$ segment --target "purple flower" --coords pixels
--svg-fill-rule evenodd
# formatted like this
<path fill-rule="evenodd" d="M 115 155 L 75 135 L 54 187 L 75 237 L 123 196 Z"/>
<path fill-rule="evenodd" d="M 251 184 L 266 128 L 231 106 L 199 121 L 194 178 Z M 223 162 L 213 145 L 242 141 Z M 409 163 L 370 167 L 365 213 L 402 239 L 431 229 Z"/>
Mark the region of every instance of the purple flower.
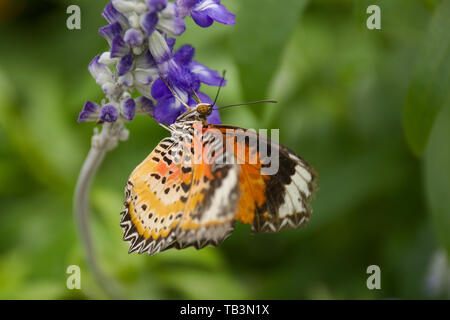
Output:
<path fill-rule="evenodd" d="M 178 13 L 181 18 L 191 15 L 196 24 L 202 27 L 208 27 L 215 21 L 224 24 L 231 25 L 235 25 L 235 15 L 229 12 L 220 2 L 220 0 L 178 0 L 177 3 Z"/>
<path fill-rule="evenodd" d="M 123 116 L 129 121 L 132 121 L 136 113 L 136 103 L 133 98 L 129 98 L 124 100 L 123 99 L 121 106 Z"/>
<path fill-rule="evenodd" d="M 111 0 L 104 9 L 103 15 L 109 24 L 99 29 L 99 33 L 109 42 L 110 50 L 95 57 L 89 65 L 90 72 L 105 94 L 106 98 L 100 106 L 88 100 L 79 115 L 78 121 L 98 121 L 102 122 L 131 121 L 138 113 L 152 116 L 159 122 L 172 124 L 181 113 L 186 111 L 186 106 L 194 107 L 197 103 L 194 97 L 193 90 L 202 102 L 212 103 L 211 99 L 199 90 L 201 83 L 214 86 L 224 85 L 224 79 L 215 71 L 194 60 L 195 48 L 188 45 L 182 46 L 174 54 L 175 38 L 170 36 L 179 35 L 185 31 L 184 17 L 190 15 L 199 26 L 207 27 L 215 21 L 230 25 L 235 23 L 233 14 L 227 11 L 219 0 Z M 207 119 L 212 123 L 220 123 L 219 114 L 216 109 Z M 135 99 L 130 97 L 136 89 L 142 96 Z M 168 83 L 170 90 L 164 82 Z"/>
<path fill-rule="evenodd" d="M 127 54 L 121 59 L 117 66 L 118 75 L 121 76 L 125 75 L 126 73 L 130 72 L 133 66 L 133 57 L 131 54 Z"/>
<path fill-rule="evenodd" d="M 158 23 L 159 17 L 158 19 L 158 14 L 155 12 L 150 12 L 142 16 L 141 21 L 141 26 L 142 28 L 145 32 L 147 36 L 151 35 L 155 29 Z"/>
<path fill-rule="evenodd" d="M 140 46 L 142 45 L 144 41 L 144 37 L 143 33 L 140 30 L 132 28 L 126 31 L 124 35 L 124 40 L 129 46 L 133 47 Z"/>
<path fill-rule="evenodd" d="M 199 92 L 200 82 L 215 86 L 224 85 L 224 80 L 218 73 L 197 62 L 192 60 L 196 50 L 192 46 L 184 45 L 171 57 L 171 65 L 165 79 L 174 92 L 182 100 L 190 106 L 195 106 L 196 102 L 191 97 L 193 89 L 196 92 L 202 102 L 212 103 L 211 99 L 205 94 Z M 170 124 L 174 122 L 179 115 L 187 109 L 178 99 L 174 98 L 172 93 L 162 79 L 157 79 L 152 86 L 151 93 L 153 98 L 157 100 L 154 112 L 154 116 L 157 121 Z M 218 111 L 214 111 L 210 117 L 214 123 L 220 123 Z"/>
<path fill-rule="evenodd" d="M 118 116 L 118 112 L 115 106 L 114 106 L 110 104 L 104 106 L 100 109 L 99 120 L 105 122 L 114 122 L 117 120 Z"/>
<path fill-rule="evenodd" d="M 158 13 L 159 18 L 158 27 L 162 32 L 173 35 L 179 36 L 185 31 L 186 27 L 185 23 L 183 18 L 180 18 L 177 12 L 177 8 L 175 3 L 168 3 L 165 9 Z"/>
<path fill-rule="evenodd" d="M 173 3 L 167 3 L 167 1 L 159 0 L 150 0 L 146 1 L 148 9 L 149 9 L 147 13 L 143 14 L 140 19 L 140 24 L 142 28 L 147 36 L 151 35 L 157 27 L 161 31 L 168 34 L 176 35 L 180 35 L 184 32 L 186 27 L 183 19 L 178 17 L 176 5 Z"/>
<path fill-rule="evenodd" d="M 145 1 L 148 8 L 151 12 L 159 12 L 166 8 L 167 4 L 167 0 L 147 0 Z"/>
<path fill-rule="evenodd" d="M 118 22 L 123 26 L 129 25 L 126 17 L 116 9 L 112 3 L 113 2 L 109 2 L 104 9 L 102 14 L 105 19 L 110 23 L 112 24 L 113 23 Z"/>
<path fill-rule="evenodd" d="M 113 74 L 109 68 L 105 65 L 100 62 L 101 55 L 97 55 L 90 63 L 88 68 L 93 78 L 96 80 L 97 84 L 101 85 L 102 86 L 106 83 L 112 83 L 114 78 Z"/>
<path fill-rule="evenodd" d="M 170 124 L 174 123 L 177 117 L 188 109 L 178 101 L 174 96 L 170 95 L 165 95 L 158 100 L 153 112 L 153 118 L 160 123 Z"/>
<path fill-rule="evenodd" d="M 130 46 L 126 43 L 121 35 L 116 35 L 112 41 L 111 48 L 111 57 L 114 58 L 118 57 L 122 57 L 129 53 L 130 51 Z"/>
<path fill-rule="evenodd" d="M 97 120 L 100 108 L 97 104 L 91 101 L 87 101 L 84 106 L 78 117 L 78 122 L 93 121 Z"/>
<path fill-rule="evenodd" d="M 225 86 L 226 84 L 226 80 L 221 77 L 217 71 L 209 69 L 209 68 L 200 63 L 196 61 L 193 61 L 189 63 L 189 68 L 192 73 L 198 78 L 200 82 L 204 83 L 211 86 L 221 86 L 219 85 Z"/>
<path fill-rule="evenodd" d="M 119 22 L 115 22 L 100 28 L 99 30 L 99 34 L 105 38 L 111 46 L 111 44 L 114 38 L 122 33 L 123 29 L 120 23 Z"/>
<path fill-rule="evenodd" d="M 143 96 L 141 96 L 135 100 L 136 104 L 136 114 L 146 114 L 151 116 L 153 115 L 154 105 L 153 101 Z"/>

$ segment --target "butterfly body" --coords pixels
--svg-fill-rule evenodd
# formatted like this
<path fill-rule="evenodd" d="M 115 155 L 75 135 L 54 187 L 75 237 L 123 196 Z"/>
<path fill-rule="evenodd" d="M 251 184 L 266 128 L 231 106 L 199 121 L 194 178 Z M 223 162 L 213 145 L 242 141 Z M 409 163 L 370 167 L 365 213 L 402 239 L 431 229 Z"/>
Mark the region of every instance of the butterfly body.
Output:
<path fill-rule="evenodd" d="M 188 111 L 181 115 L 176 122 L 168 127 L 171 136 L 162 140 L 150 154 L 132 173 L 127 183 L 125 191 L 126 196 L 121 224 L 124 231 L 124 240 L 130 241 L 130 252 L 147 253 L 151 254 L 171 248 L 179 249 L 192 246 L 198 249 L 208 245 L 217 246 L 233 231 L 236 221 L 251 224 L 253 232 L 275 232 L 288 228 L 296 228 L 306 223 L 312 213 L 309 203 L 315 192 L 316 173 L 306 162 L 289 149 L 249 130 L 231 126 L 207 124 L 206 116 L 211 113 L 211 105 L 199 104 L 197 108 Z M 264 146 L 278 154 L 278 170 L 273 174 L 263 174 L 270 161 L 264 150 Z"/>

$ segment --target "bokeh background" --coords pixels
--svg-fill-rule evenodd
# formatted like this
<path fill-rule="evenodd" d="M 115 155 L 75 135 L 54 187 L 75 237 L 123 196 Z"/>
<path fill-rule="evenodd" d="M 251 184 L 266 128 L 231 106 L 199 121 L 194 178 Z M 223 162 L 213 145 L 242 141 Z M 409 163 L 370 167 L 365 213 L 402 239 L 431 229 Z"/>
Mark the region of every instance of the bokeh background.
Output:
<path fill-rule="evenodd" d="M 238 17 L 234 27 L 216 24 L 205 30 L 189 21 L 186 33 L 178 39 L 177 46 L 187 42 L 197 47 L 196 59 L 214 69 L 227 69 L 228 86 L 222 90 L 218 103 L 225 104 L 268 98 L 280 100 L 278 104 L 233 108 L 222 112 L 222 122 L 250 128 L 280 128 L 280 140 L 310 162 L 320 174 L 320 188 L 313 204 L 313 218 L 305 228 L 252 236 L 248 226 L 242 224 L 219 248 L 172 250 L 152 256 L 128 254 L 119 225 L 124 186 L 130 173 L 167 133 L 150 118 L 141 116 L 128 125 L 130 138 L 107 156 L 93 184 L 91 195 L 91 223 L 97 258 L 103 270 L 121 289 L 121 297 L 131 299 L 187 298 L 192 299 L 335 299 L 449 298 L 450 267 L 446 261 L 446 250 L 450 249 L 450 115 L 448 100 L 450 67 L 449 35 L 449 0 L 319 0 L 315 1 L 223 0 L 224 5 Z M 108 1 L 0 0 L 0 299 L 108 299 L 87 269 L 72 214 L 72 196 L 78 172 L 89 149 L 94 123 L 77 124 L 78 113 L 86 100 L 101 101 L 102 93 L 86 68 L 95 55 L 107 50 L 107 43 L 96 31 L 105 24 L 100 12 Z M 67 290 L 66 285 L 66 267 L 75 264 L 82 269 L 82 290 Z M 70 31 L 66 26 L 68 4 L 79 4 L 82 14 L 82 29 Z M 371 3 L 381 6 L 382 30 L 368 30 L 366 9 Z M 366 267 L 375 264 L 381 267 L 381 290 L 368 290 Z M 216 88 L 203 88 L 213 97 Z"/>

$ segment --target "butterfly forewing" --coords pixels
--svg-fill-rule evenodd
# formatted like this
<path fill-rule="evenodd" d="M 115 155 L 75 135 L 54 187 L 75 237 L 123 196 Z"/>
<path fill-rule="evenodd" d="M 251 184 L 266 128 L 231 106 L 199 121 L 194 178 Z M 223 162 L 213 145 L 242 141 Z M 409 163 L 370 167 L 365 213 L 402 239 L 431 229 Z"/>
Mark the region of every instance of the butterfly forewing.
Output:
<path fill-rule="evenodd" d="M 189 162 L 181 161 L 175 161 L 174 155 L 185 156 L 182 144 L 173 138 L 165 138 L 142 163 L 134 170 L 129 179 L 125 190 L 126 198 L 124 203 L 125 207 L 122 213 L 121 225 L 124 230 L 124 240 L 130 241 L 130 252 L 137 251 L 141 253 L 146 252 L 152 254 L 176 245 L 176 229 L 179 225 L 183 214 L 185 205 L 180 199 L 188 197 L 189 191 L 186 187 L 192 181 L 192 170 Z"/>

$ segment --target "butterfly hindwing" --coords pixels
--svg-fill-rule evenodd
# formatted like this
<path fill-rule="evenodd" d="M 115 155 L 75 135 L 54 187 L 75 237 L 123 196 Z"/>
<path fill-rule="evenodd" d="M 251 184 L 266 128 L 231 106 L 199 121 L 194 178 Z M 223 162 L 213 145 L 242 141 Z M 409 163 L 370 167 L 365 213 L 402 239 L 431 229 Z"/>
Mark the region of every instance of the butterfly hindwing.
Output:
<path fill-rule="evenodd" d="M 243 223 L 251 223 L 253 232 L 275 232 L 289 228 L 296 228 L 306 223 L 311 214 L 311 208 L 309 203 L 315 192 L 315 182 L 317 174 L 309 164 L 289 149 L 273 141 L 267 137 L 245 129 L 229 126 L 216 126 L 222 131 L 225 140 L 234 139 L 229 144 L 235 146 L 233 150 L 235 161 L 239 163 L 240 169 L 239 183 L 241 192 L 241 196 L 235 218 Z M 264 170 L 271 160 L 270 155 L 276 151 L 278 164 L 275 171 L 265 175 Z M 231 131 L 235 131 L 233 135 L 229 135 Z M 263 153 L 262 148 L 268 152 Z M 245 153 L 239 152 L 245 149 Z"/>

